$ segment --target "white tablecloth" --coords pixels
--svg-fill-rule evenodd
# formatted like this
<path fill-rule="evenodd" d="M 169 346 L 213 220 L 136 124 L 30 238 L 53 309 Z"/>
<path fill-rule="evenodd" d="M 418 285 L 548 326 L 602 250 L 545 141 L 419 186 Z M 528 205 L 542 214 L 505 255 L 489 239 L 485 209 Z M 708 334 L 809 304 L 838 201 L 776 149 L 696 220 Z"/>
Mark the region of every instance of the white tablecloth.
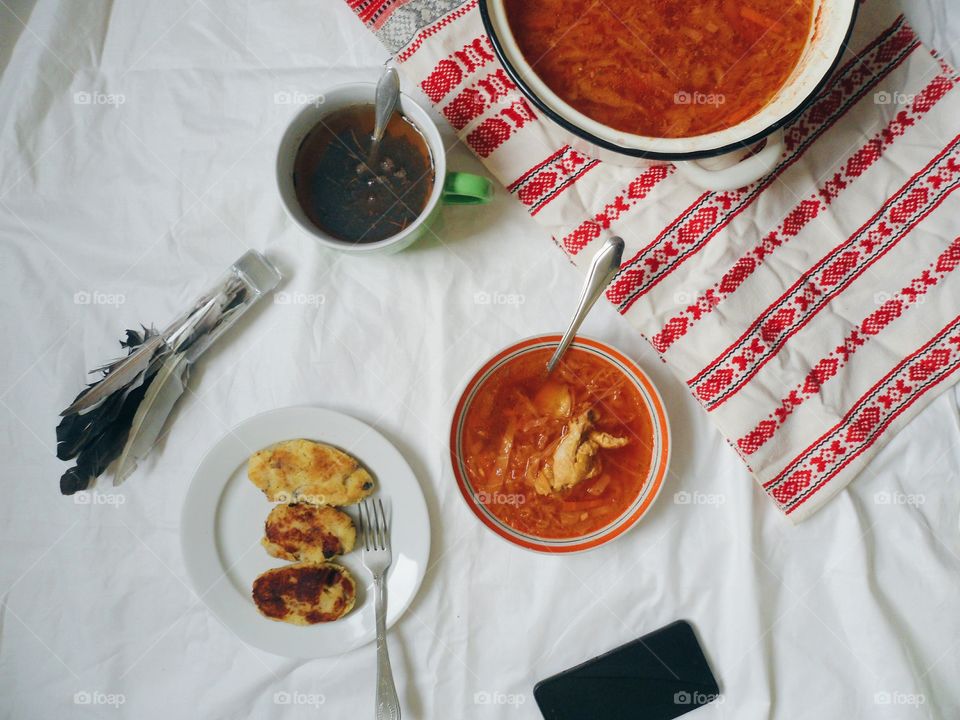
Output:
<path fill-rule="evenodd" d="M 586 332 L 627 350 L 652 376 L 664 393 L 676 440 L 674 461 L 665 492 L 643 523 L 611 546 L 570 558 L 540 557 L 505 544 L 474 520 L 459 497 L 445 460 L 445 440 L 455 388 L 475 365 L 517 337 L 561 329 L 574 303 L 580 276 L 504 192 L 489 210 L 448 208 L 433 238 L 398 256 L 358 260 L 321 251 L 283 216 L 273 183 L 274 150 L 295 103 L 336 83 L 373 79 L 386 54 L 341 0 L 116 2 L 0 0 L 0 237 L 4 352 L 0 357 L 0 452 L 6 496 L 0 510 L 0 716 L 14 718 L 89 717 L 363 717 L 373 712 L 374 650 L 369 646 L 335 659 L 300 663 L 246 648 L 198 602 L 185 576 L 177 532 L 182 500 L 198 460 L 229 427 L 260 411 L 296 403 L 329 406 L 370 422 L 397 444 L 419 476 L 429 504 L 433 536 L 431 565 L 419 596 L 392 634 L 394 668 L 407 718 L 536 718 L 533 682 L 672 621 L 684 617 L 695 623 L 724 692 L 724 701 L 697 712 L 701 718 L 945 718 L 960 717 L 960 417 L 954 390 L 937 400 L 822 512 L 796 528 L 777 513 L 683 388 L 612 308 L 600 307 L 587 321 Z M 249 246 L 265 250 L 284 270 L 293 304 L 264 303 L 206 357 L 165 441 L 116 496 L 107 484 L 98 503 L 80 504 L 59 495 L 53 431 L 57 413 L 77 392 L 86 369 L 115 354 L 122 328 L 169 319 Z M 960 63 L 960 14 L 950 0 L 904 4 L 924 41 Z M 450 149 L 452 168 L 482 171 L 465 148 Z"/>

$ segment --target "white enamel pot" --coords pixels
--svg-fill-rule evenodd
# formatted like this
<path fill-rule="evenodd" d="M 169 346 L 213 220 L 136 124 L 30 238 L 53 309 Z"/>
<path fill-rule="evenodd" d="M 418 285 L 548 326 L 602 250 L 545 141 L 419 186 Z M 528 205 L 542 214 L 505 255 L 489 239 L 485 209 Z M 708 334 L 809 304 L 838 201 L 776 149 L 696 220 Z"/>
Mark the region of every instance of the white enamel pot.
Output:
<path fill-rule="evenodd" d="M 814 0 L 814 22 L 802 57 L 784 86 L 770 102 L 756 114 L 724 130 L 686 138 L 660 138 L 635 135 L 603 125 L 581 113 L 557 96 L 537 75 L 522 54 L 509 25 L 503 0 L 480 0 L 480 9 L 487 32 L 501 62 L 521 91 L 539 110 L 566 131 L 572 146 L 592 156 L 614 164 L 637 167 L 660 163 L 673 163 L 682 175 L 703 189 L 716 191 L 736 189 L 759 179 L 777 167 L 784 151 L 783 126 L 793 119 L 811 102 L 838 64 L 845 50 L 857 14 L 858 0 Z"/>

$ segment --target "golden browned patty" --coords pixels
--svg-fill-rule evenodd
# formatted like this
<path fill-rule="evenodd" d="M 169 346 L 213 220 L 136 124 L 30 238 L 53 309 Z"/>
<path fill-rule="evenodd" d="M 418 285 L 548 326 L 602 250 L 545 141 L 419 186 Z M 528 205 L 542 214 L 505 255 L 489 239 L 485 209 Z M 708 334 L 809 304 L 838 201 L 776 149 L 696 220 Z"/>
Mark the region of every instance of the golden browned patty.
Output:
<path fill-rule="evenodd" d="M 271 619 L 298 625 L 307 625 L 338 620 L 350 611 L 354 606 L 356 594 L 355 582 L 348 570 L 338 564 L 325 562 L 318 563 L 301 562 L 269 570 L 257 577 L 253 584 L 253 600 L 262 614 Z"/>
<path fill-rule="evenodd" d="M 345 513 L 335 508 L 305 504 L 282 504 L 274 507 L 265 522 L 265 535 L 261 542 L 269 554 L 280 559 L 320 562 L 351 551 L 355 545 L 356 531 L 352 519 Z"/>
<path fill-rule="evenodd" d="M 301 439 L 281 442 L 252 454 L 248 464 L 248 477 L 272 502 L 303 502 L 319 505 L 348 505 L 358 502 L 370 494 L 374 488 L 373 478 L 353 457 L 329 445 Z"/>

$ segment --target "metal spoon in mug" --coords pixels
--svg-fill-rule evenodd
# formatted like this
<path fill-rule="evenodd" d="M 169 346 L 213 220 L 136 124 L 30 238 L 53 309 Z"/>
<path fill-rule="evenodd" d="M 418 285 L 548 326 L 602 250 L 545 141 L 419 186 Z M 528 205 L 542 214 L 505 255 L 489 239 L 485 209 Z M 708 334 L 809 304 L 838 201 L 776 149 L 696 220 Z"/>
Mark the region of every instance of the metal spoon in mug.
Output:
<path fill-rule="evenodd" d="M 555 352 L 547 364 L 547 374 L 551 374 L 574 339 L 579 328 L 588 313 L 607 287 L 620 267 L 625 244 L 623 239 L 617 236 L 612 236 L 606 240 L 592 260 L 580 297 L 577 309 L 568 328 Z"/>
<path fill-rule="evenodd" d="M 391 66 L 387 66 L 377 85 L 375 99 L 375 127 L 373 133 L 368 165 L 372 168 L 376 163 L 380 144 L 386 128 L 396 109 L 400 95 L 400 85 L 399 76 L 396 69 Z"/>

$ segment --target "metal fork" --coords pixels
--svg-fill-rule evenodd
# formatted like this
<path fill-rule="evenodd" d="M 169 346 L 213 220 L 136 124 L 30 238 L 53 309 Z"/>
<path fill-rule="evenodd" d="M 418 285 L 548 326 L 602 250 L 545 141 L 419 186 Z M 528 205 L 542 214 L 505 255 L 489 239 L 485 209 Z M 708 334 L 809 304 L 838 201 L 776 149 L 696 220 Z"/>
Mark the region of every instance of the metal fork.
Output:
<path fill-rule="evenodd" d="M 389 528 L 382 501 L 378 498 L 374 501 L 364 500 L 359 509 L 360 529 L 363 544 L 362 555 L 362 564 L 373 575 L 375 594 L 377 665 L 376 720 L 400 720 L 401 712 L 390 663 L 386 635 L 387 588 L 386 575 L 392 561 Z"/>

